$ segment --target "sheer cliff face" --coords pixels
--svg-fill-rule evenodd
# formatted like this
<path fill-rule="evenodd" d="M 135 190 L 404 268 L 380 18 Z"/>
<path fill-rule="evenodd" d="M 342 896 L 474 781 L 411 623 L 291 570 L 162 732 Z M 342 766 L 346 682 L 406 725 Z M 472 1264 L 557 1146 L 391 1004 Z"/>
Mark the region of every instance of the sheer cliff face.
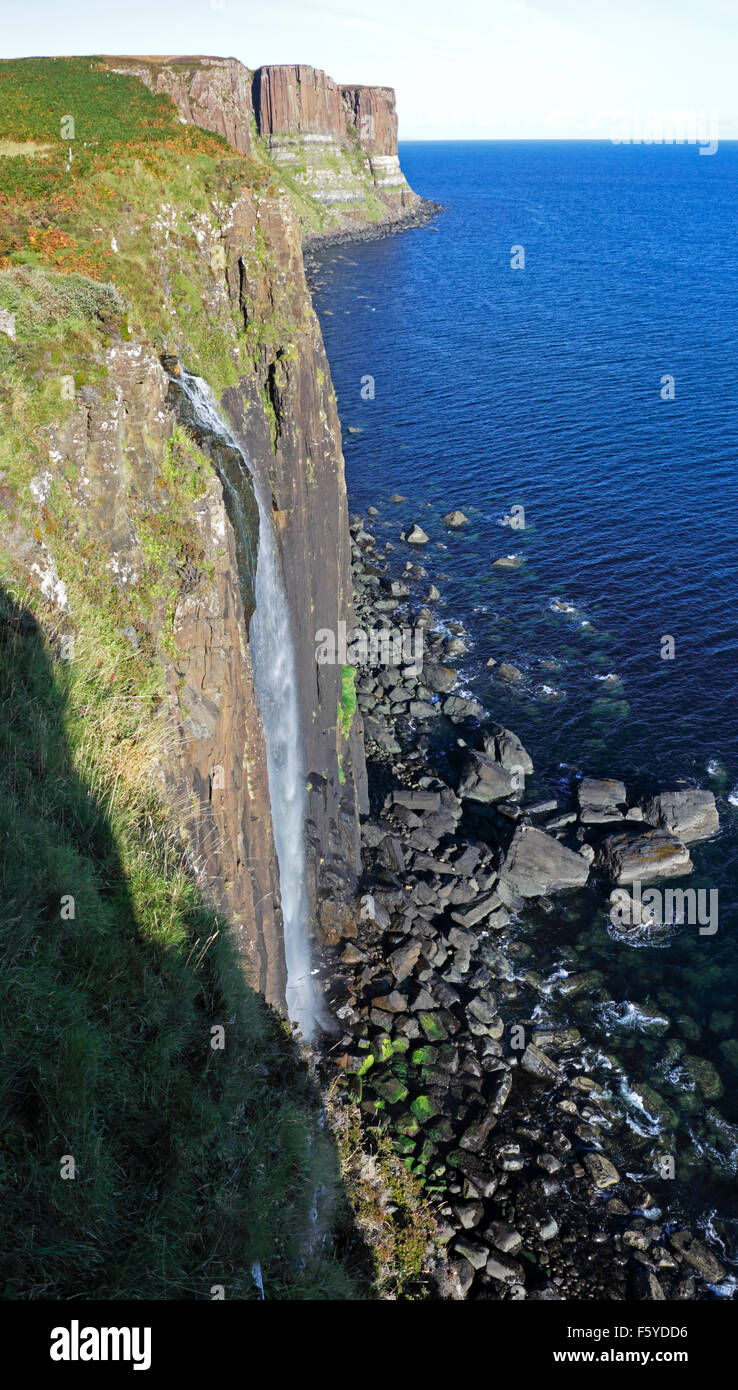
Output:
<path fill-rule="evenodd" d="M 248 154 L 252 149 L 253 113 L 251 94 L 252 73 L 235 59 L 174 57 L 160 58 L 117 57 L 106 60 L 110 70 L 135 75 L 154 92 L 164 94 L 172 99 L 184 120 L 224 137 L 239 153 Z"/>
<path fill-rule="evenodd" d="M 248 978 L 276 1004 L 283 1000 L 285 973 L 278 883 L 268 795 L 264 738 L 256 701 L 232 529 L 227 517 L 221 485 L 210 470 L 201 495 L 167 504 L 162 480 L 170 470 L 174 420 L 168 405 L 168 378 L 152 348 L 143 341 L 113 344 L 105 353 L 106 390 L 86 386 L 78 394 L 64 423 L 51 433 L 50 452 L 66 482 L 74 529 L 73 542 L 82 564 L 88 543 L 98 548 L 121 596 L 145 580 L 152 533 L 162 539 L 170 525 L 187 528 L 191 539 L 176 557 L 171 590 L 150 607 L 145 622 L 130 626 L 130 640 L 137 648 L 148 637 L 158 651 L 164 679 L 168 736 L 163 743 L 160 770 L 164 791 L 180 827 L 187 859 L 209 897 L 227 914 Z M 169 567 L 164 547 L 156 550 L 156 569 Z"/>
<path fill-rule="evenodd" d="M 393 214 L 410 210 L 420 202 L 407 183 L 401 170 L 397 150 L 397 120 L 394 91 L 390 88 L 366 87 L 340 87 L 323 72 L 306 66 L 273 66 L 260 68 L 254 82 L 254 106 L 259 131 L 279 167 L 293 171 L 297 181 L 325 206 L 342 205 L 347 212 L 366 199 L 367 189 Z"/>
<path fill-rule="evenodd" d="M 393 88 L 337 85 L 326 73 L 306 65 L 270 65 L 252 72 L 234 59 L 197 58 L 107 59 L 112 70 L 133 73 L 154 91 L 171 96 L 183 119 L 224 136 L 235 149 L 259 157 L 265 150 L 294 190 L 296 208 L 306 230 L 312 235 L 353 225 L 374 224 L 416 210 L 422 202 L 408 185 L 400 166 L 397 148 L 398 125 Z"/>
<path fill-rule="evenodd" d="M 182 427 L 168 377 L 178 362 L 207 379 L 251 463 L 271 493 L 273 522 L 288 598 L 298 672 L 304 767 L 308 783 L 306 826 L 312 934 L 320 942 L 355 933 L 359 814 L 366 797 L 360 717 L 344 704 L 344 669 L 316 663 L 316 632 L 352 624 L 350 550 L 340 428 L 327 360 L 304 276 L 301 227 L 292 196 L 275 191 L 268 163 L 238 158 L 220 140 L 193 155 L 189 129 L 178 154 L 175 113 L 165 156 L 138 146 L 128 162 L 116 147 L 112 168 L 72 200 L 64 189 L 63 237 L 110 247 L 105 274 L 117 288 L 39 268 L 0 269 L 0 302 L 14 305 L 18 323 L 10 351 L 18 364 L 3 457 L 13 461 L 0 475 L 0 561 L 62 612 L 71 632 L 97 606 L 116 634 L 150 659 L 161 692 L 150 708 L 164 735 L 156 777 L 178 827 L 186 858 L 208 896 L 228 915 L 249 978 L 274 1004 L 284 1002 L 285 970 L 278 872 L 273 838 L 263 727 L 254 688 L 248 636 L 254 580 L 239 562 L 225 494 L 212 460 Z M 249 125 L 239 104 L 252 90 L 236 63 L 137 60 L 156 87 L 213 129 L 244 143 Z M 246 494 L 254 566 L 259 542 L 257 508 Z M 111 75 L 124 102 L 135 82 Z M 39 378 L 44 382 L 41 403 L 30 406 Z M 107 67 L 127 70 L 134 60 L 113 59 Z"/>
<path fill-rule="evenodd" d="M 267 312 L 290 324 L 290 332 L 278 344 L 261 345 L 255 372 L 225 393 L 224 404 L 254 463 L 271 491 L 275 530 L 290 608 L 297 665 L 308 794 L 307 837 L 313 901 L 319 938 L 332 940 L 355 929 L 354 895 L 359 864 L 358 812 L 366 807 L 363 737 L 358 714 L 346 732 L 337 716 L 342 697 L 343 667 L 316 663 L 316 633 L 325 628 L 337 633 L 341 622 L 353 623 L 348 516 L 340 427 L 327 359 L 304 275 L 299 228 L 288 198 L 261 202 L 255 233 L 269 249 L 265 262 L 244 257 L 245 233 L 235 222 L 228 235 L 227 278 L 233 306 L 247 326 L 252 315 Z"/>

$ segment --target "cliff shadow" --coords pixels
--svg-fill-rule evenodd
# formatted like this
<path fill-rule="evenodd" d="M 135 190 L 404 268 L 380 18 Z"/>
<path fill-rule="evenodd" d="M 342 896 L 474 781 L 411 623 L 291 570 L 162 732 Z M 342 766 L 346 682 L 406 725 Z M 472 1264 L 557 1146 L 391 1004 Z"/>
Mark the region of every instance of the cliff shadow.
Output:
<path fill-rule="evenodd" d="M 365 1296 L 368 1255 L 353 1221 L 333 1139 L 322 1123 L 322 1100 L 284 1021 L 246 984 L 224 924 L 202 898 L 158 812 L 152 779 L 135 765 L 148 721 L 131 690 L 118 696 L 103 652 L 78 654 L 58 619 L 44 616 L 44 628 L 27 605 L 0 586 L 0 1179 L 3 1186 L 0 1288 L 8 1299 L 252 1299 L 355 1299 Z"/>

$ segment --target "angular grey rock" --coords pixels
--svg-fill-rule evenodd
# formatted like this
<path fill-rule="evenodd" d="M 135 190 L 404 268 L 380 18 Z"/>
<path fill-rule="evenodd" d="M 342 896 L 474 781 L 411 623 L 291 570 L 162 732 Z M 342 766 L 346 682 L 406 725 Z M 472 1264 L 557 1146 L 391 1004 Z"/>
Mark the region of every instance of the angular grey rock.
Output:
<path fill-rule="evenodd" d="M 554 1084 L 561 1080 L 562 1074 L 557 1065 L 539 1048 L 534 1044 L 528 1044 L 521 1058 L 521 1067 L 536 1079 L 547 1084 Z"/>
<path fill-rule="evenodd" d="M 676 835 L 685 843 L 709 838 L 719 830 L 719 818 L 714 796 L 710 791 L 698 789 L 663 792 L 641 801 L 640 805 L 646 822 Z"/>
<path fill-rule="evenodd" d="M 577 792 L 581 818 L 584 823 L 603 823 L 610 819 L 618 820 L 624 818 L 626 811 L 625 805 L 627 794 L 624 783 L 609 779 L 597 779 L 586 777 L 580 782 Z"/>
<path fill-rule="evenodd" d="M 692 872 L 694 867 L 688 850 L 682 841 L 675 836 L 664 831 L 654 830 L 632 835 L 626 832 L 607 837 L 600 847 L 597 857 L 598 868 L 615 884 L 624 884 L 639 881 L 649 882 L 653 879 L 679 877 Z"/>
<path fill-rule="evenodd" d="M 414 854 L 413 869 L 418 872 L 430 872 L 442 876 L 458 877 L 460 872 L 456 865 L 422 852 Z"/>
<path fill-rule="evenodd" d="M 472 1265 L 475 1270 L 479 1270 L 486 1265 L 488 1254 L 487 1247 L 466 1237 L 458 1237 L 453 1248 Z"/>
<path fill-rule="evenodd" d="M 372 740 L 387 752 L 393 754 L 400 754 L 401 746 L 389 728 L 376 718 L 366 715 L 364 719 L 364 729 L 366 737 Z"/>
<path fill-rule="evenodd" d="M 486 1263 L 486 1272 L 489 1277 L 499 1282 L 510 1284 L 522 1284 L 524 1279 L 522 1266 L 514 1261 L 507 1259 L 501 1254 L 490 1253 Z"/>
<path fill-rule="evenodd" d="M 409 706 L 409 713 L 411 717 L 420 720 L 432 718 L 439 715 L 441 711 L 439 705 L 435 705 L 424 701 L 412 700 Z"/>
<path fill-rule="evenodd" d="M 484 752 L 492 756 L 508 771 L 520 771 L 524 775 L 532 775 L 534 768 L 533 760 L 516 734 L 510 730 L 498 725 L 484 737 Z"/>
<path fill-rule="evenodd" d="M 452 722 L 460 722 L 471 717 L 480 719 L 484 713 L 484 707 L 477 701 L 451 695 L 445 701 L 442 708 L 444 716 Z"/>
<path fill-rule="evenodd" d="M 407 999 L 397 990 L 392 990 L 389 994 L 377 997 L 372 1000 L 373 1007 L 391 1013 L 406 1012 L 408 1005 Z"/>
<path fill-rule="evenodd" d="M 437 663 L 424 663 L 423 670 L 423 681 L 430 690 L 436 693 L 447 693 L 458 683 L 458 673 L 451 668 L 443 666 Z"/>
<path fill-rule="evenodd" d="M 453 528 L 458 528 L 468 523 L 468 518 L 458 509 L 448 513 L 443 516 L 443 521 L 446 526 Z"/>
<path fill-rule="evenodd" d="M 589 867 L 579 854 L 566 847 L 540 829 L 523 825 L 516 830 L 502 868 L 500 877 L 514 893 L 524 898 L 539 896 L 561 890 L 583 886 L 588 880 Z"/>
<path fill-rule="evenodd" d="M 388 835 L 381 842 L 377 851 L 377 861 L 391 871 L 402 874 L 405 869 L 405 859 L 403 847 L 401 841 L 392 835 Z"/>
<path fill-rule="evenodd" d="M 494 1223 L 484 1233 L 486 1239 L 505 1255 L 515 1255 L 522 1247 L 522 1236 L 515 1228 L 499 1223 Z"/>
<path fill-rule="evenodd" d="M 497 762 L 480 752 L 471 751 L 464 765 L 458 789 L 458 794 L 462 800 L 469 800 L 486 804 L 490 804 L 504 799 L 512 795 L 516 789 L 515 781 L 512 775 Z"/>
<path fill-rule="evenodd" d="M 474 928 L 500 907 L 500 899 L 495 889 L 478 897 L 466 908 L 456 911 L 451 914 L 453 920 L 465 928 Z"/>
<path fill-rule="evenodd" d="M 429 543 L 429 538 L 422 528 L 418 524 L 414 524 L 411 529 L 407 534 L 405 539 L 411 544 L 420 545 L 425 545 Z"/>
<path fill-rule="evenodd" d="M 448 1296 L 455 1301 L 460 1301 L 465 1299 L 474 1280 L 475 1270 L 466 1258 L 460 1256 L 449 1262 L 446 1287 Z"/>
<path fill-rule="evenodd" d="M 388 963 L 396 982 L 400 983 L 410 975 L 418 961 L 423 944 L 418 940 L 414 940 L 396 950 L 389 956 Z"/>
<path fill-rule="evenodd" d="M 397 788 L 391 794 L 392 805 L 402 806 L 418 813 L 436 813 L 441 811 L 441 798 L 439 792 L 420 788 Z"/>

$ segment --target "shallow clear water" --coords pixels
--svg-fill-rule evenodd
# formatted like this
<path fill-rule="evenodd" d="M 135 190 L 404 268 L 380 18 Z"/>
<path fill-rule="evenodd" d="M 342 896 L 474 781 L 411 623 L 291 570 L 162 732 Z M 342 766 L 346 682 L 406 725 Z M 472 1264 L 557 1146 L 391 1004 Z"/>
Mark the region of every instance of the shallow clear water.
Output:
<path fill-rule="evenodd" d="M 400 157 L 412 186 L 447 207 L 431 226 L 373 242 L 325 250 L 316 263 L 314 293 L 339 399 L 351 507 L 378 506 L 377 536 L 394 542 L 407 522 L 419 521 L 432 539 L 421 560 L 442 592 L 445 614 L 467 624 L 473 647 L 462 665 L 463 682 L 530 747 L 543 787 L 556 785 L 566 766 L 643 786 L 686 778 L 717 793 L 722 826 L 719 839 L 693 848 L 697 871 L 691 883 L 719 890 L 719 931 L 711 938 L 683 926 L 660 945 L 636 950 L 612 939 L 596 899 L 567 904 L 535 934 L 536 967 L 577 951 L 578 966 L 602 969 L 612 999 L 663 1008 L 671 1024 L 656 1034 L 585 1002 L 575 1021 L 627 1063 L 629 1076 L 649 1078 L 679 1114 L 678 1144 L 691 1203 L 735 1212 L 736 1136 L 726 1130 L 714 1151 L 717 1122 L 738 1123 L 738 1050 L 734 932 L 738 915 L 738 811 L 726 798 L 738 781 L 738 723 L 735 716 L 738 581 L 734 564 L 738 419 L 735 356 L 738 286 L 735 220 L 738 144 L 723 144 L 713 158 L 686 148 L 495 142 L 403 145 Z M 698 1096 L 675 1064 L 668 1045 L 675 1038 L 717 1067 L 724 1089 L 717 1101 Z M 512 662 L 525 672 L 522 687 L 507 690 L 484 666 L 490 654 Z M 442 526 L 442 513 L 460 506 L 472 523 L 457 534 Z M 498 524 L 514 504 L 525 507 L 525 532 Z M 512 551 L 523 556 L 523 568 L 501 574 L 492 561 Z M 660 398 L 664 375 L 674 376 L 675 399 Z M 661 641 L 674 637 L 675 660 L 661 660 Z M 525 269 L 510 268 L 514 246 L 524 246 Z M 554 597 L 574 606 L 567 616 L 550 610 Z M 367 374 L 375 379 L 375 399 L 361 398 Z M 388 502 L 395 490 L 409 499 L 400 506 Z"/>

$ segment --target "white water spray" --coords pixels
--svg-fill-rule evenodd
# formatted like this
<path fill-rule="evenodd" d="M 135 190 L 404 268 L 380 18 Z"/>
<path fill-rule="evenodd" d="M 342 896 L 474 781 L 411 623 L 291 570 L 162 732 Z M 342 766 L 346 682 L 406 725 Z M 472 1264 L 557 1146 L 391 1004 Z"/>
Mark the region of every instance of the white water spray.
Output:
<path fill-rule="evenodd" d="M 253 485 L 259 516 L 259 536 L 255 591 L 255 608 L 250 627 L 250 645 L 253 661 L 256 693 L 266 740 L 269 791 L 275 846 L 278 860 L 287 974 L 286 994 L 289 1017 L 298 1023 L 303 1037 L 309 1040 L 314 1030 L 315 1006 L 310 967 L 304 831 L 306 782 L 301 756 L 302 749 L 295 656 L 288 606 L 274 535 L 271 500 L 219 412 L 214 398 L 205 381 L 182 370 L 177 379 L 205 432 L 225 442 L 237 452 Z M 245 524 L 240 500 L 229 487 L 236 523 Z"/>

